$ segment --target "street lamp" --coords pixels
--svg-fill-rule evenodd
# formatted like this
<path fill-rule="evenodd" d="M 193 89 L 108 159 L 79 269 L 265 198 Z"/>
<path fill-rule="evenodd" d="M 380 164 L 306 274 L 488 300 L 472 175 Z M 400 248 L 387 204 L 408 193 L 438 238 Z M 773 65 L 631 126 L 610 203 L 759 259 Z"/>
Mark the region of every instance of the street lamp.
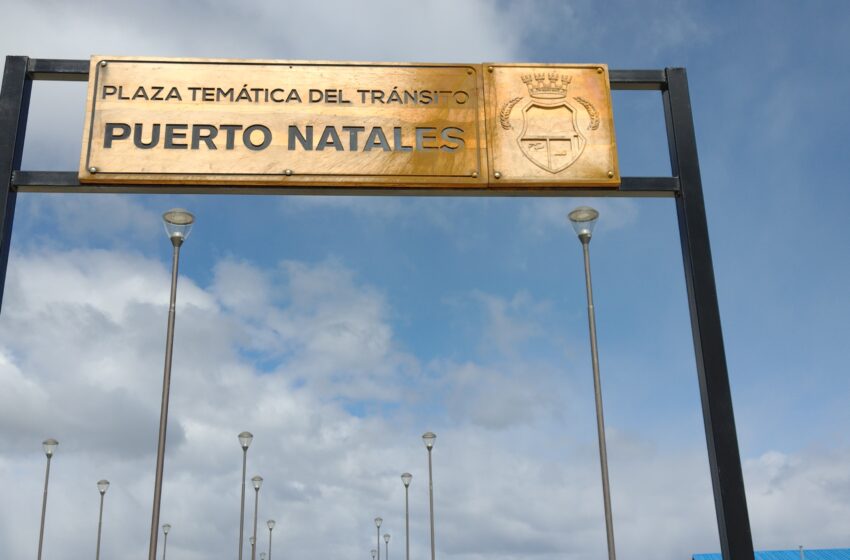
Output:
<path fill-rule="evenodd" d="M 388 544 L 390 540 L 390 534 L 386 533 L 382 536 L 384 537 L 385 545 L 385 560 L 389 560 L 388 551 Z"/>
<path fill-rule="evenodd" d="M 252 478 L 252 483 L 255 490 L 255 506 L 253 526 L 252 547 L 252 560 L 256 560 L 256 542 L 257 526 L 258 504 L 258 499 L 259 491 L 263 481 L 261 476 L 257 475 Z"/>
<path fill-rule="evenodd" d="M 155 483 L 149 551 L 149 560 L 155 560 L 157 547 L 164 463 L 172 360 L 179 256 L 180 248 L 190 233 L 195 219 L 193 215 L 184 209 L 175 208 L 164 213 L 163 220 L 166 232 L 171 241 L 173 248 L 172 271 L 170 299 L 168 318 L 160 422 L 159 427 Z"/>
<path fill-rule="evenodd" d="M 609 560 L 616 559 L 607 459 L 607 452 L 601 390 L 595 318 L 590 267 L 590 258 L 589 245 L 593 230 L 599 214 L 595 209 L 583 206 L 575 209 L 567 215 L 578 236 L 583 249 L 590 340 L 598 436 L 607 542 Z"/>
<path fill-rule="evenodd" d="M 162 560 L 166 560 L 167 544 L 167 537 L 169 532 L 171 528 L 171 524 L 164 524 L 162 525 L 162 529 L 164 536 L 164 540 L 163 553 Z"/>
<path fill-rule="evenodd" d="M 247 461 L 247 451 L 254 437 L 250 432 L 244 431 L 237 435 L 241 447 L 243 451 L 243 462 L 242 475 L 241 498 L 240 517 L 239 540 L 239 548 L 238 559 L 242 560 L 243 549 L 244 545 L 244 520 L 245 498 L 246 471 Z"/>
<path fill-rule="evenodd" d="M 260 560 L 266 560 L 266 552 L 260 552 L 259 556 Z"/>
<path fill-rule="evenodd" d="M 249 543 L 251 548 L 252 556 L 253 556 L 255 550 L 256 538 L 252 536 L 253 537 L 249 537 Z"/>
<path fill-rule="evenodd" d="M 435 560 L 435 534 L 434 511 L 433 479 L 432 476 L 432 450 L 435 444 L 436 436 L 433 432 L 427 432 L 421 436 L 428 452 L 429 493 L 430 507 L 430 528 L 431 550 L 431 560 Z"/>
<path fill-rule="evenodd" d="M 44 530 L 48 492 L 48 487 L 51 459 L 58 445 L 58 441 L 52 438 L 50 438 L 43 441 L 43 449 L 47 458 L 47 461 L 43 497 L 40 528 L 38 550 L 37 559 L 41 560 L 42 554 Z"/>
<path fill-rule="evenodd" d="M 371 552 L 372 560 L 375 560 L 376 558 L 376 549 L 372 549 Z"/>
<path fill-rule="evenodd" d="M 408 473 L 403 473 L 401 476 L 402 481 L 405 488 L 405 523 L 406 545 L 406 553 L 405 560 L 409 560 L 409 502 L 408 498 L 409 490 L 409 486 L 412 480 L 412 474 Z"/>
<path fill-rule="evenodd" d="M 267 522 L 267 526 L 269 530 L 269 543 L 268 556 L 268 560 L 271 560 L 272 540 L 272 532 L 276 524 L 277 523 L 273 520 L 268 520 Z"/>
<path fill-rule="evenodd" d="M 100 556 L 101 535 L 102 525 L 102 518 L 105 494 L 110 484 L 108 480 L 103 479 L 97 482 L 97 487 L 100 494 L 100 502 L 99 517 L 97 537 L 96 556 L 96 560 L 99 560 Z"/>
<path fill-rule="evenodd" d="M 376 526 L 377 542 L 377 560 L 380 560 L 380 528 L 383 521 L 381 517 L 376 517 L 374 520 Z"/>

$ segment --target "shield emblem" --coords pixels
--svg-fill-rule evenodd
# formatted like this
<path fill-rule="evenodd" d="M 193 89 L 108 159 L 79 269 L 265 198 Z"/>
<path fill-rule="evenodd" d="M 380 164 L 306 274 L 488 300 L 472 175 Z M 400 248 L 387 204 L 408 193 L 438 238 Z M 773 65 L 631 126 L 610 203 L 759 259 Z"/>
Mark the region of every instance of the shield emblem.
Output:
<path fill-rule="evenodd" d="M 586 139 L 578 130 L 575 110 L 565 101 L 545 104 L 533 99 L 523 108 L 523 130 L 517 139 L 520 149 L 531 161 L 541 168 L 551 173 L 557 173 L 567 168 L 577 160 L 585 148 Z"/>

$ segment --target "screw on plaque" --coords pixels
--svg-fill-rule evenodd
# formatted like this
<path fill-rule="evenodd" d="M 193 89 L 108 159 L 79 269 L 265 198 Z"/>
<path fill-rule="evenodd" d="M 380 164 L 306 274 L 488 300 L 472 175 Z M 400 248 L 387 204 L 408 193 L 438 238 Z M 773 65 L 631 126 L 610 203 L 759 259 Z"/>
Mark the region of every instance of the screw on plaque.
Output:
<path fill-rule="evenodd" d="M 598 67 L 597 69 L 597 73 L 601 73 L 600 74 L 604 72 L 604 71 L 602 67 Z"/>
<path fill-rule="evenodd" d="M 290 169 L 286 169 L 284 173 L 285 173 L 286 176 L 291 176 L 293 173 L 294 172 Z"/>
<path fill-rule="evenodd" d="M 93 167 L 89 167 L 88 170 L 91 174 L 94 174 L 98 172 L 98 171 L 97 167 L 91 166 Z"/>
<path fill-rule="evenodd" d="M 473 178 L 477 178 L 478 176 L 478 172 L 473 171 L 471 174 L 471 175 Z"/>
<path fill-rule="evenodd" d="M 502 175 L 501 174 L 499 171 L 495 171 L 497 172 L 494 172 L 494 176 L 496 179 L 500 179 Z"/>
<path fill-rule="evenodd" d="M 615 174 L 614 173 L 613 171 L 608 171 L 608 176 L 609 178 L 613 178 Z"/>
<path fill-rule="evenodd" d="M 488 71 L 492 73 L 494 71 L 494 67 L 493 66 L 489 66 L 488 69 Z"/>
<path fill-rule="evenodd" d="M 103 60 L 100 62 L 100 66 L 102 67 L 106 67 L 107 65 L 107 61 Z"/>

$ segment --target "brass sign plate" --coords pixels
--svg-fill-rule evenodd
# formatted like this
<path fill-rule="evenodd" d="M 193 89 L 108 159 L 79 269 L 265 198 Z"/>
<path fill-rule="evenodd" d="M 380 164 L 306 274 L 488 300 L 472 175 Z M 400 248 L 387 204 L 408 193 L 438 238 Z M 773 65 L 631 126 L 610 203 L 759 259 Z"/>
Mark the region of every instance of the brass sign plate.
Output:
<path fill-rule="evenodd" d="M 608 70 L 606 65 L 505 65 L 489 64 L 485 73 L 488 125 L 488 148 L 490 173 L 501 182 L 512 186 L 578 184 L 589 186 L 616 186 L 620 185 Z"/>
<path fill-rule="evenodd" d="M 79 172 L 80 182 L 106 184 L 197 184 L 318 187 L 498 188 L 502 186 L 617 186 L 619 182 L 606 67 L 562 66 L 518 66 L 467 64 L 417 64 L 142 58 L 94 56 L 91 60 L 86 118 Z"/>

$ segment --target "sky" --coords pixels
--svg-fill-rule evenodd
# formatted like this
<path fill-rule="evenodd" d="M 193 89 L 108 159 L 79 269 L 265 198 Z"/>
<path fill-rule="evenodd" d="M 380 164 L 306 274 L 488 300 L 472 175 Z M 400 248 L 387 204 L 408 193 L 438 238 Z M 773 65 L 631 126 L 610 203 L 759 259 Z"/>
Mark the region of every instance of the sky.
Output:
<path fill-rule="evenodd" d="M 601 214 L 591 245 L 616 542 L 620 560 L 673 560 L 719 549 L 674 205 L 672 199 L 478 198 L 20 194 L 17 205 L 0 327 L 0 559 L 36 556 L 45 460 L 40 441 L 54 436 L 60 443 L 52 463 L 43 557 L 73 560 L 95 555 L 100 478 L 112 482 L 105 498 L 102 558 L 143 558 L 148 548 L 171 255 L 159 216 L 174 205 L 189 208 L 198 221 L 181 254 L 174 363 L 161 521 L 171 523 L 167 557 L 186 560 L 237 557 L 241 453 L 236 435 L 252 431 L 247 474 L 265 477 L 259 496 L 259 551 L 269 546 L 264 520 L 275 519 L 274 557 L 369 560 L 376 536 L 373 517 L 383 516 L 391 559 L 404 552 L 404 491 L 399 474 L 410 471 L 411 558 L 429 556 L 426 430 L 438 434 L 433 453 L 437 557 L 448 560 L 591 559 L 605 556 L 605 538 L 580 245 L 564 217 L 575 205 L 592 204 Z M 81 60 L 93 54 L 365 61 L 607 63 L 611 69 L 687 67 L 720 305 L 754 544 L 759 549 L 847 547 L 850 520 L 849 293 L 847 157 L 850 11 L 844 2 L 575 1 L 289 2 L 266 1 L 4 1 L 0 53 Z M 76 170 L 83 126 L 85 83 L 35 83 L 22 168 L 30 170 Z M 656 92 L 615 92 L 613 99 L 621 172 L 625 177 L 670 175 L 660 95 Z"/>

